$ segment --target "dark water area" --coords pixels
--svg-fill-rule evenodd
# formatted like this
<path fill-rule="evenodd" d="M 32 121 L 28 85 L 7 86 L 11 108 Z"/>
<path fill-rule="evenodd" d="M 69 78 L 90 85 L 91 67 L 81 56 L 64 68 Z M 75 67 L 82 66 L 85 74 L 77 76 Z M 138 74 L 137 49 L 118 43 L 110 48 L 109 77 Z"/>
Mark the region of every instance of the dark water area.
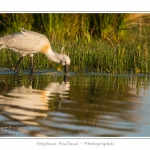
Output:
<path fill-rule="evenodd" d="M 3 137 L 150 137 L 150 116 L 149 118 L 150 111 L 150 74 L 132 74 L 116 75 L 104 74 L 88 73 L 80 75 L 70 72 L 68 75 L 64 76 L 63 72 L 57 72 L 50 70 L 36 70 L 34 74 L 31 76 L 28 70 L 21 70 L 18 74 L 8 69 L 1 68 L 0 71 L 0 136 Z"/>

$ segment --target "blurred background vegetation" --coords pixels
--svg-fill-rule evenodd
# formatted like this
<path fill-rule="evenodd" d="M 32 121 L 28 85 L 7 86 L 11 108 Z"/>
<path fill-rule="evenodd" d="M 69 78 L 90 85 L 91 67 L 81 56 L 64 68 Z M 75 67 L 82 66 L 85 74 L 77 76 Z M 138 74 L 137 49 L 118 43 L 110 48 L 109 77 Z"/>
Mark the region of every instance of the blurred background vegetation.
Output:
<path fill-rule="evenodd" d="M 71 62 L 70 71 L 79 72 L 98 72 L 102 73 L 106 72 L 114 74 L 115 73 L 127 73 L 132 72 L 139 73 L 143 72 L 148 74 L 150 70 L 150 51 L 149 46 L 150 41 L 149 37 L 150 33 L 150 14 L 138 13 L 139 14 L 116 13 L 50 13 L 52 14 L 44 13 L 10 13 L 0 13 L 0 37 L 9 34 L 20 31 L 21 28 L 25 28 L 27 30 L 31 30 L 42 33 L 48 37 L 54 51 L 60 52 L 61 48 L 66 45 L 64 52 L 68 54 L 71 58 Z M 16 62 L 19 58 L 19 56 L 8 50 L 0 50 L 0 67 L 12 67 Z M 41 54 L 36 54 L 34 59 L 35 63 L 35 68 L 39 69 L 42 68 L 51 68 L 56 69 L 60 72 L 62 70 L 61 66 L 55 63 L 48 61 L 46 57 Z M 29 62 L 27 56 L 21 64 L 20 68 L 28 68 Z"/>

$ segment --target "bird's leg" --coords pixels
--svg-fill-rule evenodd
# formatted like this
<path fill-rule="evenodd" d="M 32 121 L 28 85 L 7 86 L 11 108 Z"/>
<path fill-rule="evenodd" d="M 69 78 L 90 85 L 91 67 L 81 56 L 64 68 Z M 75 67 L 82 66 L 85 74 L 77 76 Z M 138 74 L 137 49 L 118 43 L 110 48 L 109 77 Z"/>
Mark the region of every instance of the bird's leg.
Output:
<path fill-rule="evenodd" d="M 31 69 L 30 67 L 32 73 L 34 71 L 33 62 L 33 54 L 30 54 L 30 65 Z"/>
<path fill-rule="evenodd" d="M 21 56 L 19 60 L 17 62 L 15 66 L 15 70 L 18 70 L 18 67 L 21 61 L 24 57 L 25 56 Z"/>

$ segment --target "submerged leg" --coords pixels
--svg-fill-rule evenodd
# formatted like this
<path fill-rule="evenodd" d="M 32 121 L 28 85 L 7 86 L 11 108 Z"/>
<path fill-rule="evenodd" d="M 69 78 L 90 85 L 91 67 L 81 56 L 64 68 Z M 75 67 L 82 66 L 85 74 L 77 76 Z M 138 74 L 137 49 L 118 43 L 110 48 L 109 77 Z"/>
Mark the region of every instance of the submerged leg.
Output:
<path fill-rule="evenodd" d="M 33 62 L 33 54 L 30 54 L 30 67 L 32 73 L 34 71 Z"/>
<path fill-rule="evenodd" d="M 15 66 L 15 70 L 18 70 L 18 67 L 21 61 L 24 57 L 25 56 L 21 56 L 19 60 L 18 61 Z"/>

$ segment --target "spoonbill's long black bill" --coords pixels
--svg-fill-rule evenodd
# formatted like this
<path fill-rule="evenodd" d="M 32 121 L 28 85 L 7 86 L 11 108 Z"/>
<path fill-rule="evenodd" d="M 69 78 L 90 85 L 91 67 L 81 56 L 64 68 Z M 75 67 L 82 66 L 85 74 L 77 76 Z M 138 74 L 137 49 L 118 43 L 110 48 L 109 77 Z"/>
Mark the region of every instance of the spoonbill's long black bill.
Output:
<path fill-rule="evenodd" d="M 66 65 L 64 65 L 64 71 L 66 74 L 69 70 L 69 67 L 66 63 Z"/>

